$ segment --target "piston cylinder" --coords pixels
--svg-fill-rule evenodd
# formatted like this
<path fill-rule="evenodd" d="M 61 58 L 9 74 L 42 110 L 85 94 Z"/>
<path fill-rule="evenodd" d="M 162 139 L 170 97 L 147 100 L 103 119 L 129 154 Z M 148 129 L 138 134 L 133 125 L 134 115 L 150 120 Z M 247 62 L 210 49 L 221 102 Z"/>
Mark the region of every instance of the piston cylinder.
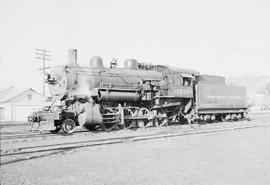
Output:
<path fill-rule="evenodd" d="M 100 112 L 100 105 L 96 104 L 86 103 L 82 113 L 79 115 L 78 120 L 80 125 L 86 125 L 84 126 L 96 124 L 101 124 L 103 120 L 102 121 L 102 116 Z"/>

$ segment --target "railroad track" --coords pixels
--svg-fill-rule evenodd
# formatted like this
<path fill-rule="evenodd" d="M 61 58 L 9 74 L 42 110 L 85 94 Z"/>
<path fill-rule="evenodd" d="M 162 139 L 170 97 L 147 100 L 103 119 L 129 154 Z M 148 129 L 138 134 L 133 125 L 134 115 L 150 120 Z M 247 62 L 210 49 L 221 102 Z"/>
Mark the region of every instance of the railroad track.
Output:
<path fill-rule="evenodd" d="M 1 140 L 4 141 L 9 140 L 7 141 L 18 140 L 25 140 L 23 141 L 39 138 L 44 139 L 46 136 L 46 138 L 50 137 L 57 138 L 55 137 L 70 136 L 74 134 L 60 133 L 52 133 L 49 131 L 28 131 L 27 133 L 23 132 L 16 133 L 11 132 L 9 133 L 5 133 L 1 132 Z M 78 135 L 81 133 L 89 133 L 89 135 L 92 133 L 100 133 L 100 131 L 91 132 L 88 130 L 82 129 L 75 131 L 74 135 Z"/>
<path fill-rule="evenodd" d="M 7 150 L 1 150 L 1 155 L 2 160 L 1 164 L 4 165 L 8 164 L 22 161 L 51 155 L 68 151 L 79 148 L 88 147 L 92 147 L 99 146 L 117 144 L 131 142 L 135 142 L 140 141 L 157 139 L 174 137 L 191 135 L 204 134 L 218 132 L 222 132 L 253 128 L 260 127 L 265 127 L 270 126 L 270 123 L 262 123 L 264 124 L 259 124 L 241 125 L 243 126 L 236 125 L 228 127 L 220 128 L 211 128 L 194 130 L 178 131 L 168 131 L 150 134 L 136 135 L 120 137 L 109 138 L 101 139 L 95 139 L 97 140 L 90 139 L 82 141 L 68 142 L 55 144 L 51 144 L 31 146 L 22 147 L 18 148 L 14 148 Z"/>
<path fill-rule="evenodd" d="M 39 139 L 51 138 L 51 139 L 63 136 L 70 136 L 70 134 L 62 133 L 54 134 L 48 131 L 38 132 L 27 130 L 27 133 L 21 131 L 19 132 L 1 132 L 1 140 L 7 142 L 18 142 L 21 140 L 25 141 Z M 94 134 L 97 133 L 106 133 L 106 131 L 102 131 L 98 130 L 99 131 L 93 131 L 89 132 L 89 131 L 84 129 L 80 129 L 76 131 L 75 131 L 74 135 L 80 135 L 80 133 L 89 133 L 88 135 Z M 151 127 L 145 129 L 156 129 L 163 130 L 161 129 L 168 130 L 170 126 L 170 129 L 174 129 L 176 127 L 180 127 L 184 125 L 178 124 L 174 124 L 176 125 L 171 125 L 163 127 Z M 114 130 L 110 132 L 117 132 L 120 130 Z M 241 120 L 244 121 L 246 120 Z"/>
<path fill-rule="evenodd" d="M 127 130 L 121 129 L 117 130 L 113 130 L 109 132 L 107 131 L 98 130 L 96 131 L 92 131 L 81 129 L 76 131 L 72 134 L 60 133 L 52 133 L 48 131 L 42 132 L 38 132 L 18 133 L 2 134 L 1 132 L 1 140 L 5 142 L 13 142 L 13 140 L 18 140 L 18 142 L 22 140 L 24 141 L 28 141 L 37 139 L 42 138 L 40 139 L 51 138 L 62 138 L 66 136 L 70 137 L 73 136 L 80 136 L 81 134 L 88 135 L 98 134 L 102 133 L 111 134 L 121 132 L 126 132 Z M 174 128 L 184 126 L 179 124 L 177 125 L 173 125 L 162 127 L 153 127 L 145 128 L 145 130 L 149 130 L 153 129 L 158 130 L 173 130 Z M 140 130 L 144 130 L 141 128 L 136 128 L 132 129 L 127 129 L 130 130 L 135 130 L 139 129 Z"/>
<path fill-rule="evenodd" d="M 17 140 L 24 139 L 22 140 L 31 139 L 29 140 L 37 138 L 54 137 L 54 138 L 57 137 L 66 136 L 70 134 L 64 134 L 66 133 L 60 134 L 62 133 L 55 134 L 48 131 L 46 132 L 33 133 L 21 134 L 12 134 L 1 136 L 1 140 Z M 86 130 L 84 130 L 86 131 L 80 130 L 82 131 L 77 131 L 76 135 L 77 134 L 79 133 L 90 132 Z"/>
<path fill-rule="evenodd" d="M 44 132 L 46 133 L 29 133 L 25 134 L 27 133 L 22 134 L 24 133 L 18 134 L 10 134 L 2 135 L 1 138 L 2 142 L 4 140 L 21 139 L 25 139 L 29 138 L 42 137 L 48 135 L 53 135 L 50 133 Z"/>

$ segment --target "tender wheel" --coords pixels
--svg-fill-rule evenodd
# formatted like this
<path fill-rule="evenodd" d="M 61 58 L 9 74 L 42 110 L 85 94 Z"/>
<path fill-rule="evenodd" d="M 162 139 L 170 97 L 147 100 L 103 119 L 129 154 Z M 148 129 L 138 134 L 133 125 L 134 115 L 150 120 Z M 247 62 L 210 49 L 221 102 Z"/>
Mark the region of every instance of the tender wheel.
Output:
<path fill-rule="evenodd" d="M 62 124 L 62 130 L 66 133 L 70 134 L 74 132 L 76 127 L 76 122 L 75 124 L 74 120 L 67 118 L 69 119 L 65 119 Z"/>

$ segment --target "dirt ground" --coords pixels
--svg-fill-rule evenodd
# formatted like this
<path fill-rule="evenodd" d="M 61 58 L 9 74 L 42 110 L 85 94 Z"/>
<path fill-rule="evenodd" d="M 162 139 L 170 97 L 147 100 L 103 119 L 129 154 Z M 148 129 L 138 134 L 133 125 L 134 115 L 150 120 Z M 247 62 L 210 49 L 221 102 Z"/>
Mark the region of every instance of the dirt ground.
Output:
<path fill-rule="evenodd" d="M 111 184 L 115 185 L 124 184 L 158 184 L 162 185 L 167 184 L 192 184 L 209 185 L 213 184 L 224 185 L 247 185 L 270 184 L 270 127 L 261 127 L 226 132 L 184 136 L 179 137 L 119 144 L 108 146 L 103 146 L 79 149 L 68 151 L 54 155 L 5 165 L 1 166 L 0 172 L 1 178 L 1 184 L 22 184 L 26 185 L 37 184 L 43 185 L 52 184 L 73 184 L 71 185 L 92 184 L 100 185 Z M 262 119 L 268 119 L 265 115 Z"/>

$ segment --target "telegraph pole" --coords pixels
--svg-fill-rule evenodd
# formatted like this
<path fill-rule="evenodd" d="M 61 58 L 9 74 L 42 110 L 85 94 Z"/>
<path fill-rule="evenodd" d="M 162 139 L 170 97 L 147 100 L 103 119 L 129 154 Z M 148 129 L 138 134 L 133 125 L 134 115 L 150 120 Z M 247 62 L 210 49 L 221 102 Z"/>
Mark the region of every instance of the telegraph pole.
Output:
<path fill-rule="evenodd" d="M 51 55 L 50 54 L 51 52 L 47 50 L 43 49 L 35 49 L 36 59 L 42 60 L 43 64 L 42 68 L 37 69 L 40 70 L 42 70 L 43 74 L 43 96 L 45 96 L 45 76 L 46 72 L 45 70 L 50 68 L 51 67 L 46 67 L 46 61 L 50 61 L 51 59 L 50 60 Z"/>

